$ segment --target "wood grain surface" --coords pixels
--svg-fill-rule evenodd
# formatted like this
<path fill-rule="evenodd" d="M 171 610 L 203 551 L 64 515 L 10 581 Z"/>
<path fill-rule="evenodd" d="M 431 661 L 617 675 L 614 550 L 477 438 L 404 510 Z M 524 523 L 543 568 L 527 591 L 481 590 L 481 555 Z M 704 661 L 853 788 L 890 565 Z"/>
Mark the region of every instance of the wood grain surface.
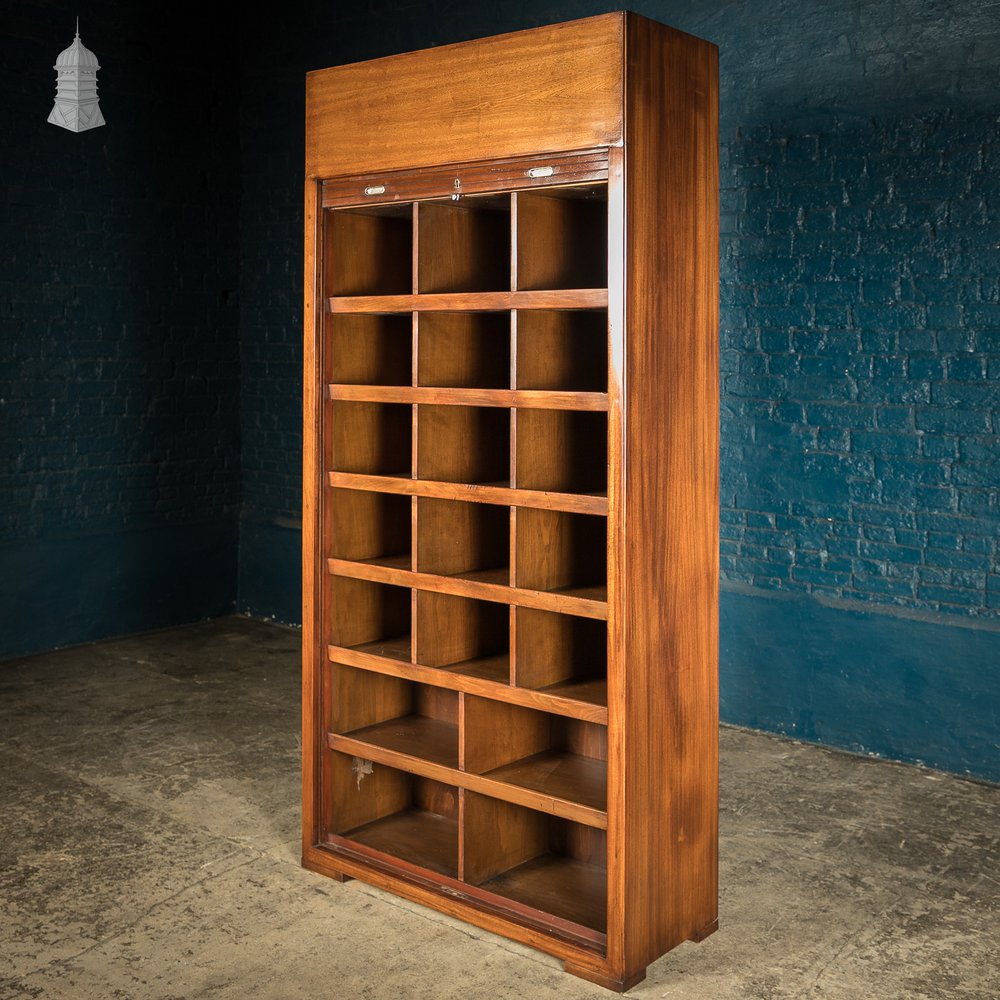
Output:
<path fill-rule="evenodd" d="M 617 515 L 625 520 L 623 561 L 615 593 L 624 603 L 621 656 L 628 670 L 608 670 L 617 695 L 609 694 L 610 728 L 620 727 L 625 756 L 623 796 L 612 805 L 618 830 L 613 849 L 620 852 L 617 882 L 610 891 L 609 960 L 623 980 L 713 921 L 717 917 L 718 701 L 718 259 L 717 54 L 716 47 L 650 21 L 627 19 L 625 199 L 624 208 L 625 292 L 623 505 Z"/>
<path fill-rule="evenodd" d="M 577 21 L 311 72 L 306 79 L 306 177 L 318 178 L 343 177 L 377 171 L 528 155 L 547 150 L 583 150 L 620 144 L 622 137 L 622 96 L 623 14 L 614 13 Z"/>
<path fill-rule="evenodd" d="M 607 307 L 608 293 L 606 288 L 582 288 L 549 290 L 454 292 L 411 294 L 377 294 L 328 298 L 328 307 L 332 313 L 357 313 L 386 314 L 416 311 L 507 311 L 513 309 L 544 309 L 589 310 Z"/>
<path fill-rule="evenodd" d="M 718 249 L 717 55 L 713 46 L 635 15 L 617 14 L 309 74 L 307 100 L 303 604 L 303 864 L 338 877 L 357 877 L 550 952 L 573 974 L 621 992 L 640 980 L 648 964 L 685 939 L 700 940 L 717 926 Z"/>

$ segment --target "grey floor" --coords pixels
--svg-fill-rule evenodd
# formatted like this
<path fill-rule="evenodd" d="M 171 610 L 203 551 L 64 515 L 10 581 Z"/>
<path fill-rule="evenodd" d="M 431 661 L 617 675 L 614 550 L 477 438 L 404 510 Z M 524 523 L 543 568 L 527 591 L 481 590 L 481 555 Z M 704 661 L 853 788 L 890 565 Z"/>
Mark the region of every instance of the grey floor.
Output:
<path fill-rule="evenodd" d="M 185 628 L 69 650 L 0 665 L 0 997 L 107 998 L 529 998 L 598 998 L 612 995 L 564 974 L 556 961 L 354 881 L 340 885 L 298 867 L 298 635 L 287 629 L 231 618 Z M 994 998 L 1000 996 L 1000 790 L 912 768 L 854 758 L 747 732 L 722 731 L 721 930 L 702 945 L 686 945 L 657 962 L 629 996 L 681 1000 L 805 998 Z"/>

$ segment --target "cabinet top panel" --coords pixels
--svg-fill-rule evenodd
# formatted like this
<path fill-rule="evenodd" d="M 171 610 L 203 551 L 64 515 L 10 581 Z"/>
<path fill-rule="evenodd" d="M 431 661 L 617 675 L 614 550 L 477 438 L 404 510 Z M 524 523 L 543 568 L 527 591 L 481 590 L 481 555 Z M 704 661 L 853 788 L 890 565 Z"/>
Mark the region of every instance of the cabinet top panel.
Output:
<path fill-rule="evenodd" d="M 587 149 L 621 144 L 623 135 L 623 88 L 624 24 L 627 14 L 611 14 L 315 71 L 306 76 L 306 176 L 324 178 L 453 162 L 516 156 L 543 151 Z"/>

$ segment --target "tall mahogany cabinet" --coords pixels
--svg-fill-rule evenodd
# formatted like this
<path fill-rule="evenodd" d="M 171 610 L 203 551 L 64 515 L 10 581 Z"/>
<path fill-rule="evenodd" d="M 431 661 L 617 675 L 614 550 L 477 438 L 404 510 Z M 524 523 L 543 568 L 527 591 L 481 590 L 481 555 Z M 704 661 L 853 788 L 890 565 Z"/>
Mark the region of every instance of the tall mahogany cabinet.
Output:
<path fill-rule="evenodd" d="M 628 989 L 666 950 L 714 931 L 717 914 L 717 586 L 718 582 L 717 53 L 713 45 L 632 14 L 614 14 L 315 72 L 308 75 L 306 128 L 303 707 L 303 865 L 335 878 L 358 878 L 556 955 L 570 972 L 616 990 Z"/>

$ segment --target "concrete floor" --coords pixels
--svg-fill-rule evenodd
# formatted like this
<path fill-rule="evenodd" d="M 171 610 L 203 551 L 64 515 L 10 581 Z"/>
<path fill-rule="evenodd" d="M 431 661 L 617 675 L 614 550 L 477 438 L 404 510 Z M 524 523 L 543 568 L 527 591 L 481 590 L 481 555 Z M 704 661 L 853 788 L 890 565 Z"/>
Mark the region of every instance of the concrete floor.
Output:
<path fill-rule="evenodd" d="M 341 886 L 298 867 L 298 634 L 236 617 L 174 630 L 0 664 L 0 997 L 105 998 L 447 998 L 603 998 L 611 994 L 562 973 L 557 961 L 354 881 Z M 685 945 L 656 963 L 629 996 L 678 1000 L 775 1000 L 779 998 L 943 998 L 977 1000 L 1000 997 L 1000 790 L 916 769 L 855 758 L 748 732 L 722 731 L 721 930 L 704 943 Z"/>

